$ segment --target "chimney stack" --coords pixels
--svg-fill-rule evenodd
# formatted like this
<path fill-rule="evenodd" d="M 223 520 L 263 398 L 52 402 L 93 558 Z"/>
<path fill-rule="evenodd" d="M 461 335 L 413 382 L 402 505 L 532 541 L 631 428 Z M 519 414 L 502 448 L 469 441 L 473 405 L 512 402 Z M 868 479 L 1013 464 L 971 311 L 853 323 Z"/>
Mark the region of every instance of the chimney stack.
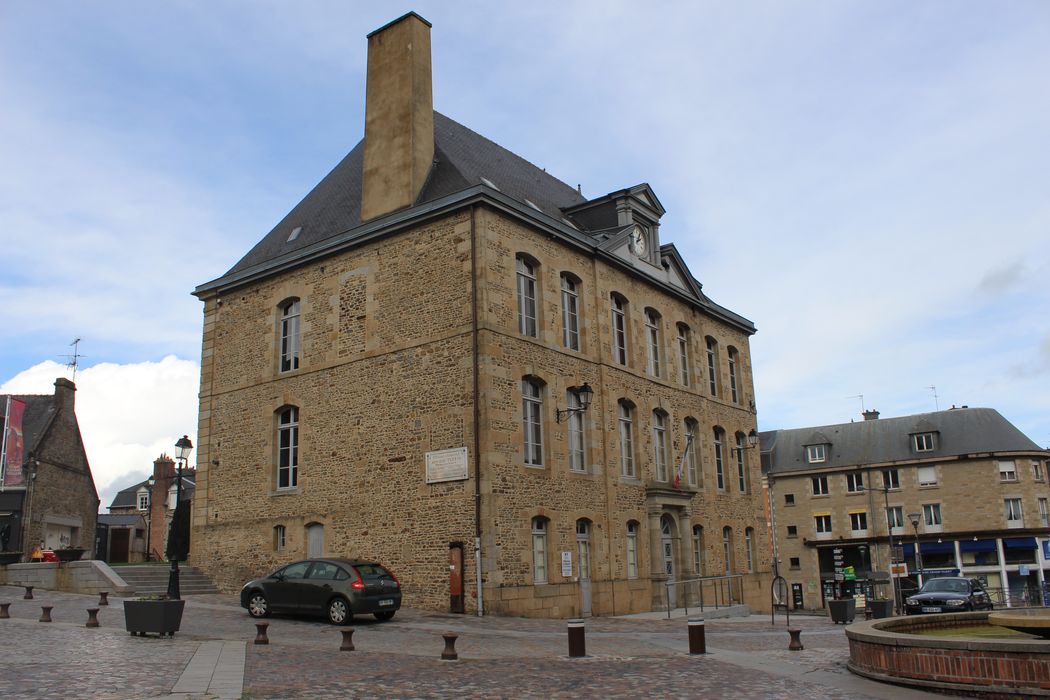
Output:
<path fill-rule="evenodd" d="M 61 408 L 70 412 L 74 411 L 75 405 L 75 394 L 76 388 L 74 383 L 68 379 L 64 378 L 57 378 L 54 384 L 56 401 Z"/>
<path fill-rule="evenodd" d="M 873 420 L 877 420 L 879 418 L 880 412 L 876 410 L 865 410 L 862 414 L 865 421 Z"/>
<path fill-rule="evenodd" d="M 367 221 L 414 204 L 432 167 L 434 156 L 434 141 L 430 23 L 415 13 L 411 12 L 368 35 L 366 110 L 362 188 L 361 219 Z"/>

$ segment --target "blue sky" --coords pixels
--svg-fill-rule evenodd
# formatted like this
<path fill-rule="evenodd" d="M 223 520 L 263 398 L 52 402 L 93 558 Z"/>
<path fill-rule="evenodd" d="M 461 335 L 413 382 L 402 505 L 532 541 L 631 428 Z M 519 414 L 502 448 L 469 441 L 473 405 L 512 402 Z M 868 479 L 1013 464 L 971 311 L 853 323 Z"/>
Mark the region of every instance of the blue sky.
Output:
<path fill-rule="evenodd" d="M 0 3 L 0 299 L 7 316 L 0 332 L 0 391 L 48 392 L 73 337 L 83 338 L 78 407 L 103 504 L 195 425 L 202 308 L 189 291 L 227 270 L 351 149 L 363 134 L 366 34 L 412 8 L 432 22 L 435 108 L 595 196 L 643 181 L 651 184 L 666 207 L 661 238 L 674 242 L 711 297 L 757 323 L 752 349 L 761 429 L 842 422 L 859 417 L 860 401 L 888 416 L 927 411 L 952 404 L 995 407 L 1042 446 L 1050 445 L 1050 176 L 1050 3 L 1039 1 L 663 2 L 654 9 L 628 2 L 417 2 L 411 5 L 344 2 L 100 2 Z"/>

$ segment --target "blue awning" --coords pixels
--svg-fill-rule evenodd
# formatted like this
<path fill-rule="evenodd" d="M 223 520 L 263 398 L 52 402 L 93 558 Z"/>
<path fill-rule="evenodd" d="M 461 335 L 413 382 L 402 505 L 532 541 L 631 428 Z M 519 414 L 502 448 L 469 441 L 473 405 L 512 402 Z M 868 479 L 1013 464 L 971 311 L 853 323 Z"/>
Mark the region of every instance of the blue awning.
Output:
<path fill-rule="evenodd" d="M 1027 537 L 1023 538 L 1004 538 L 1004 547 L 1012 549 L 1035 549 L 1037 546 L 1036 541 L 1034 537 Z"/>
<path fill-rule="evenodd" d="M 975 541 L 960 541 L 960 550 L 964 552 L 992 552 L 997 550 L 996 543 L 994 540 L 979 540 Z"/>
<path fill-rule="evenodd" d="M 903 544 L 903 555 L 906 557 L 910 557 L 914 555 L 914 548 L 915 550 L 914 544 L 910 543 Z"/>
<path fill-rule="evenodd" d="M 927 542 L 923 543 L 920 543 L 920 550 L 923 554 L 946 553 L 954 553 L 955 550 L 953 542 Z"/>

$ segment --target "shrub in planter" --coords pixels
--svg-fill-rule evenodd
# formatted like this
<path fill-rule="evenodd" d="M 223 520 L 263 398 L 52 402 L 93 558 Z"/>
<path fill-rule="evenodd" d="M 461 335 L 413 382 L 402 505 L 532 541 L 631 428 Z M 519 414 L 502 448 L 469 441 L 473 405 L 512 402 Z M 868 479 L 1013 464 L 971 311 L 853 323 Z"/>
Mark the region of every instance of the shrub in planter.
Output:
<path fill-rule="evenodd" d="M 827 603 L 830 615 L 834 623 L 848 623 L 853 622 L 855 617 L 856 603 L 855 599 L 851 598 L 846 599 L 828 600 Z"/>
<path fill-rule="evenodd" d="M 63 548 L 54 550 L 55 555 L 59 562 L 70 562 L 80 560 L 87 549 L 72 547 Z"/>
<path fill-rule="evenodd" d="M 173 636 L 175 632 L 179 630 L 185 604 L 184 600 L 179 599 L 175 600 L 164 598 L 141 598 L 124 601 L 124 609 L 126 628 L 132 636 L 144 636 L 148 633 L 156 633 L 162 636 L 166 635 Z"/>

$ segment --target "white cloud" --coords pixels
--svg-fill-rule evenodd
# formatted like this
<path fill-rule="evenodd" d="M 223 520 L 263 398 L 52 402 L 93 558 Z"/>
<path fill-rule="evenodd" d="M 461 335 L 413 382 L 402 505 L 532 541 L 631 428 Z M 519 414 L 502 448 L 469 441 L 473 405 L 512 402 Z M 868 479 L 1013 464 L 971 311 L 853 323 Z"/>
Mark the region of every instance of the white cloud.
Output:
<path fill-rule="evenodd" d="M 117 491 L 149 476 L 153 461 L 162 454 L 173 455 L 175 442 L 185 433 L 196 443 L 196 433 L 200 368 L 196 363 L 168 356 L 159 361 L 120 365 L 107 363 L 99 364 L 77 371 L 76 414 L 99 496 L 101 513 L 109 505 Z M 19 373 L 0 387 L 0 393 L 29 394 L 53 394 L 55 378 L 69 376 L 70 372 L 64 366 L 51 361 L 46 361 Z M 190 464 L 196 456 L 191 453 Z"/>

